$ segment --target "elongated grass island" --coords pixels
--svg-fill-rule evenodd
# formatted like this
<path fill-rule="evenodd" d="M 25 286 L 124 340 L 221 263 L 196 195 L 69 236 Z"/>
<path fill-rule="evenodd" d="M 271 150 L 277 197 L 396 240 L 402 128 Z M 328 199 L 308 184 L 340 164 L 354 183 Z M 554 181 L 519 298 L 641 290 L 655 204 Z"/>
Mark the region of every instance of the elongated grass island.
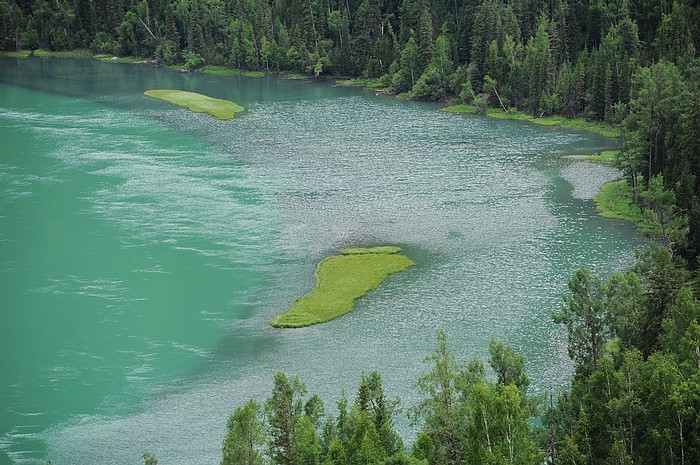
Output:
<path fill-rule="evenodd" d="M 194 112 L 207 113 L 220 120 L 228 120 L 234 118 L 235 114 L 244 111 L 244 107 L 227 100 L 213 98 L 200 94 L 191 92 L 176 90 L 149 90 L 144 92 L 145 95 L 151 97 L 159 99 L 181 106 L 185 107 Z"/>
<path fill-rule="evenodd" d="M 287 310 L 270 321 L 270 325 L 277 328 L 299 328 L 326 322 L 352 311 L 355 301 L 375 289 L 390 275 L 404 270 L 416 264 L 407 257 L 400 254 L 401 248 L 392 246 L 384 246 L 369 248 L 352 248 L 341 251 L 340 255 L 328 257 L 320 262 L 315 273 L 317 284 L 311 292 L 293 302 Z"/>

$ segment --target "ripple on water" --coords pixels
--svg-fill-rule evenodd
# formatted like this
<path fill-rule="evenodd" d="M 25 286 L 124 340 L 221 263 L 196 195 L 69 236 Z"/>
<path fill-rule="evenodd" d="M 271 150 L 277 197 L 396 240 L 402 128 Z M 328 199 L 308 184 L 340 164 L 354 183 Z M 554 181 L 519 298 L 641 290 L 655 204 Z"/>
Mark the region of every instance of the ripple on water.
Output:
<path fill-rule="evenodd" d="M 74 395 L 1 387 L 0 396 L 16 403 L 13 412 L 48 410 L 51 418 L 27 421 L 13 413 L 12 424 L 1 423 L 0 448 L 14 454 L 47 455 L 56 463 L 76 463 L 87 456 L 103 464 L 135 462 L 146 449 L 165 463 L 218 463 L 227 415 L 250 398 L 266 399 L 276 370 L 298 376 L 334 410 L 343 385 L 351 398 L 362 371 L 380 370 L 389 396 L 400 396 L 406 408 L 419 400 L 412 384 L 427 367 L 422 360 L 433 349 L 436 329 L 444 328 L 459 359 L 486 358 L 489 338 L 500 338 L 525 354 L 533 393 L 566 386 L 571 369 L 561 329 L 550 321 L 569 275 L 584 263 L 605 274 L 630 262 L 637 240 L 630 228 L 596 218 L 591 198 L 601 184 L 618 176 L 612 169 L 559 158 L 563 154 L 608 149 L 608 142 L 598 137 L 517 123 L 443 114 L 434 107 L 365 96 L 362 92 L 307 83 L 300 89 L 265 79 L 269 94 L 232 121 L 221 122 L 141 98 L 142 87 L 155 88 L 156 79 L 179 81 L 183 76 L 144 70 L 130 91 L 112 92 L 97 80 L 91 84 L 105 94 L 96 101 L 44 96 L 43 106 L 0 109 L 0 131 L 27 134 L 27 145 L 16 148 L 34 153 L 42 167 L 26 166 L 21 156 L 2 161 L 0 203 L 17 207 L 10 213 L 25 225 L 60 207 L 55 219 L 67 252 L 43 254 L 41 273 L 31 273 L 31 248 L 56 245 L 34 230 L 31 243 L 0 214 L 0 240 L 15 240 L 12 256 L 0 258 L 5 275 L 22 265 L 35 295 L 27 301 L 26 291 L 12 295 L 30 307 L 28 314 L 63 329 L 58 338 L 14 313 L 9 323 L 51 341 L 26 354 L 24 380 L 48 380 Z M 418 265 L 387 280 L 382 287 L 359 302 L 354 312 L 323 325 L 291 331 L 273 330 L 267 322 L 313 286 L 317 261 L 350 245 L 398 244 Z M 189 76 L 187 82 L 244 103 L 246 98 L 224 78 Z M 395 422 L 410 443 L 414 432 L 404 416 Z M 32 425 L 32 439 L 15 437 L 21 425 Z M 13 339 L 11 351 L 25 347 Z"/>

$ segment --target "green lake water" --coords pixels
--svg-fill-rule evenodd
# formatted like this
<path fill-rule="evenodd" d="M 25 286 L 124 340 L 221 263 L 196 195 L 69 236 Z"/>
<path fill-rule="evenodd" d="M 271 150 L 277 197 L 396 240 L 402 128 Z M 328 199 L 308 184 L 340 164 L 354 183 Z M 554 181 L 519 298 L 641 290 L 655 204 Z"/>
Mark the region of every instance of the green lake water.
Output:
<path fill-rule="evenodd" d="M 619 176 L 612 168 L 560 157 L 609 150 L 614 142 L 595 135 L 472 116 L 444 114 L 437 105 L 398 101 L 361 89 L 337 88 L 328 83 L 207 75 L 90 60 L 0 59 L 0 430 L 0 463 L 115 464 L 139 463 L 142 452 L 151 450 L 163 464 L 217 464 L 228 415 L 250 398 L 266 399 L 277 371 L 299 376 L 311 392 L 320 394 L 333 414 L 343 385 L 352 398 L 362 371 L 380 370 L 389 397 L 401 396 L 404 408 L 416 403 L 415 380 L 427 367 L 422 360 L 434 347 L 436 330 L 443 327 L 458 358 L 486 357 L 490 337 L 503 340 L 525 354 L 533 393 L 566 387 L 571 372 L 563 328 L 551 323 L 551 312 L 558 309 L 569 276 L 583 264 L 604 275 L 631 264 L 634 249 L 644 244 L 631 225 L 597 217 L 592 199 L 602 184 Z M 379 289 L 362 299 L 352 313 L 322 325 L 296 330 L 276 330 L 267 322 L 313 286 L 316 263 L 348 246 L 399 245 L 418 266 L 388 279 Z M 232 100 L 246 107 L 245 113 L 225 123 L 142 95 L 145 89 L 178 88 Z M 395 423 L 410 444 L 415 432 L 403 416 Z"/>

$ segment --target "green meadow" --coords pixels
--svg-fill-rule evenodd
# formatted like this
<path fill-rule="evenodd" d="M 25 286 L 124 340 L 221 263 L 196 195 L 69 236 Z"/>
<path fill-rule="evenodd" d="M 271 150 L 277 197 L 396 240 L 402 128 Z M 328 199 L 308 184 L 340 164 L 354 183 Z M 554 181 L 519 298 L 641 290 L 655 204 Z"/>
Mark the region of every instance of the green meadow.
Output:
<path fill-rule="evenodd" d="M 151 90 L 144 92 L 147 96 L 163 100 L 181 106 L 185 107 L 194 112 L 207 113 L 220 120 L 226 120 L 234 118 L 235 114 L 244 110 L 242 106 L 230 101 L 210 97 L 200 94 L 191 92 L 176 90 Z"/>
<path fill-rule="evenodd" d="M 376 288 L 390 275 L 404 270 L 416 264 L 407 257 L 400 254 L 401 249 L 397 247 L 376 247 L 374 248 L 355 248 L 343 250 L 340 255 L 329 257 L 320 262 L 315 273 L 317 284 L 311 292 L 293 302 L 289 309 L 272 319 L 270 323 L 273 327 L 284 328 L 299 328 L 325 322 L 350 312 L 354 306 L 354 302 Z"/>

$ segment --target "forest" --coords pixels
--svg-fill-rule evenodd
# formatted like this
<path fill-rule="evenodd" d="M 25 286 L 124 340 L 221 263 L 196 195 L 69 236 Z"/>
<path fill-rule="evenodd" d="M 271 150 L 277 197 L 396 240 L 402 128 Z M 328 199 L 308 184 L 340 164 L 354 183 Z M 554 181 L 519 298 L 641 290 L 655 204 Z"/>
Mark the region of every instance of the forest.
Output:
<path fill-rule="evenodd" d="M 700 464 L 700 180 L 700 28 L 700 2 L 694 0 L 143 0 L 0 0 L 0 51 L 88 49 L 93 54 L 141 57 L 192 70 L 207 66 L 332 78 L 364 78 L 404 97 L 469 105 L 477 111 L 523 112 L 536 117 L 555 115 L 601 122 L 619 131 L 619 151 L 615 160 L 630 188 L 625 202 L 636 207 L 652 223 L 650 244 L 631 268 L 602 279 L 584 266 L 568 279 L 568 290 L 551 317 L 565 329 L 574 372 L 569 390 L 530 397 L 523 358 L 508 346 L 492 340 L 487 370 L 480 360 L 462 361 L 449 351 L 446 332 L 438 332 L 436 351 L 428 356 L 425 374 L 414 383 L 424 400 L 407 411 L 420 432 L 411 445 L 405 445 L 392 426 L 400 406 L 384 393 L 379 373 L 363 374 L 351 402 L 342 391 L 333 415 L 316 396 L 308 396 L 301 380 L 278 373 L 270 399 L 262 403 L 254 399 L 234 409 L 223 444 L 223 464 L 421 464 Z"/>

